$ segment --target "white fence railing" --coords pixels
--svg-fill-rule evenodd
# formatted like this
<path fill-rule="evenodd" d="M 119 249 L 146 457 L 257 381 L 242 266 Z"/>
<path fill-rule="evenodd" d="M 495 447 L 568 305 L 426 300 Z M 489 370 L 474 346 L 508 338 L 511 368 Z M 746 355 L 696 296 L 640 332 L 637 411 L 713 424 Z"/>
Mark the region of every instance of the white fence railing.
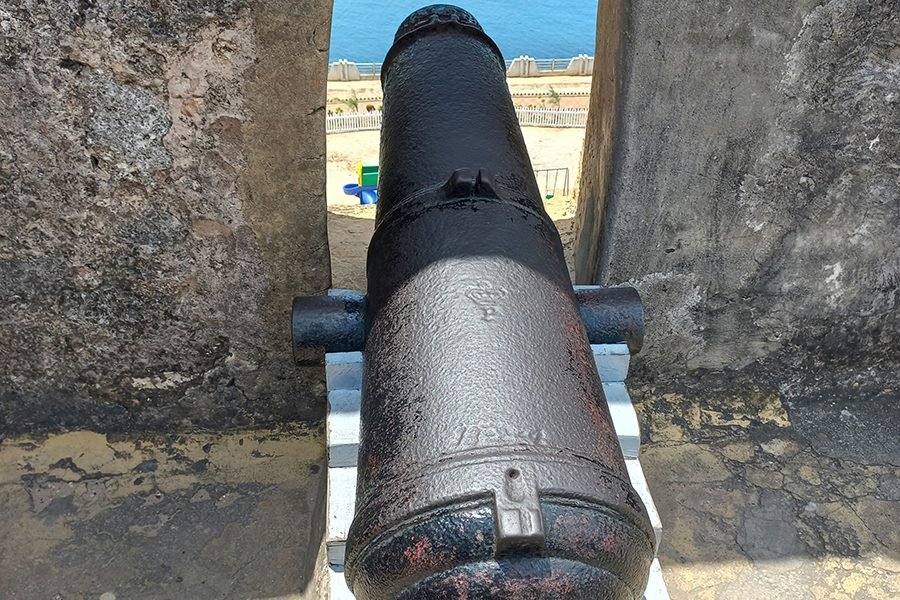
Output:
<path fill-rule="evenodd" d="M 517 108 L 516 113 L 521 126 L 527 126 L 561 128 L 585 128 L 587 118 L 588 109 L 543 109 Z M 382 120 L 382 114 L 379 110 L 370 112 L 342 113 L 326 115 L 326 134 L 380 129 Z"/>
<path fill-rule="evenodd" d="M 571 60 L 570 58 L 562 59 L 552 58 L 550 59 L 534 59 L 540 72 L 551 72 L 562 73 L 566 71 Z M 506 68 L 510 68 L 508 64 Z"/>
<path fill-rule="evenodd" d="M 508 75 L 514 77 L 526 77 L 567 74 L 572 75 L 589 75 L 592 69 L 593 57 L 583 54 L 569 58 L 558 58 L 538 59 L 526 56 L 521 56 L 514 59 L 505 61 Z M 363 79 L 377 79 L 381 75 L 382 63 L 358 63 L 342 59 L 329 64 L 328 79 L 332 81 L 353 81 Z"/>
<path fill-rule="evenodd" d="M 584 128 L 586 125 L 588 109 L 548 109 L 516 108 L 516 112 L 521 126 L 551 127 L 562 128 Z"/>
<path fill-rule="evenodd" d="M 326 134 L 380 129 L 382 120 L 382 114 L 379 110 L 370 112 L 342 113 L 326 116 Z"/>
<path fill-rule="evenodd" d="M 382 63 L 356 63 L 362 78 L 371 79 L 375 79 L 380 77 L 382 68 Z"/>

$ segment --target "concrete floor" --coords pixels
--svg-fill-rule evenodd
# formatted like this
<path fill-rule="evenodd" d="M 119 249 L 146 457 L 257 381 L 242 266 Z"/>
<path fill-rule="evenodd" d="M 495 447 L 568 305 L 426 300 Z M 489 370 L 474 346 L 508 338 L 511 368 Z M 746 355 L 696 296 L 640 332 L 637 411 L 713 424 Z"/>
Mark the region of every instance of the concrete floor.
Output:
<path fill-rule="evenodd" d="M 0 446 L 0 599 L 16 599 L 284 599 L 320 597 L 315 576 L 322 521 L 323 449 L 320 431 L 297 427 L 280 430 L 133 438 L 119 438 L 87 432 L 4 440 Z M 898 599 L 900 590 L 900 467 L 880 455 L 841 457 L 840 444 L 812 442 L 800 431 L 825 423 L 803 422 L 776 397 L 752 392 L 745 398 L 723 398 L 718 405 L 700 404 L 682 396 L 635 389 L 646 438 L 641 459 L 664 525 L 661 561 L 673 600 L 736 599 Z M 863 417 L 854 406 L 835 413 L 842 422 Z"/>

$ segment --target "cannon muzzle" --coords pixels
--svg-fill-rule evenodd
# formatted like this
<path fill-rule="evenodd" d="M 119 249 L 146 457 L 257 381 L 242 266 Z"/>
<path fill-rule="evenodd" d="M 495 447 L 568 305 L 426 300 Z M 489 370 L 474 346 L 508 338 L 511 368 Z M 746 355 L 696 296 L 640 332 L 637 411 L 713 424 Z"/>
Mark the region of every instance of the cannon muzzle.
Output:
<path fill-rule="evenodd" d="M 505 79 L 505 63 L 498 48 L 469 13 L 445 4 L 414 11 L 401 25 L 383 66 L 384 105 L 379 194 L 375 230 L 367 258 L 368 292 L 366 298 L 339 295 L 329 301 L 336 311 L 324 335 L 298 338 L 296 320 L 309 315 L 295 313 L 295 346 L 328 349 L 331 333 L 336 347 L 365 346 L 356 513 L 348 536 L 345 572 L 350 587 L 360 600 L 396 598 L 453 599 L 639 599 L 643 593 L 654 552 L 654 536 L 646 511 L 629 481 L 591 351 L 589 333 L 639 347 L 644 325 L 635 292 L 585 293 L 579 302 L 570 280 L 558 231 L 545 211 Z M 311 313 L 322 319 L 322 303 Z"/>

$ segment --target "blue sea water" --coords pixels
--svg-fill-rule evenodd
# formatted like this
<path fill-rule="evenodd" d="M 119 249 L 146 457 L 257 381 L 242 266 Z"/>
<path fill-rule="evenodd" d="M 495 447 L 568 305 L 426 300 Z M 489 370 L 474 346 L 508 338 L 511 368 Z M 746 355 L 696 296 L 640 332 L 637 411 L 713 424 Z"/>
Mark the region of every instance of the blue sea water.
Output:
<path fill-rule="evenodd" d="M 510 59 L 520 55 L 528 55 L 535 58 L 566 58 L 580 54 L 594 55 L 596 28 L 597 0 L 458 0 L 458 4 L 473 14 L 500 48 L 505 58 Z M 428 4 L 428 0 L 334 0 L 334 5 L 330 60 L 346 59 L 357 62 L 381 62 L 391 44 L 397 28 L 404 18 L 414 10 Z"/>

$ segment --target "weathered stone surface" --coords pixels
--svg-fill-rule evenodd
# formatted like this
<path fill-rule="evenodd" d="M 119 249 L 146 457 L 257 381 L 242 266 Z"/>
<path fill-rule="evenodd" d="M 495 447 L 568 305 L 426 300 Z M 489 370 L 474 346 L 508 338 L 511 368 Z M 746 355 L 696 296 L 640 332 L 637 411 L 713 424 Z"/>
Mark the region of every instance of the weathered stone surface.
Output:
<path fill-rule="evenodd" d="M 321 369 L 299 370 L 291 362 L 288 317 L 291 296 L 324 290 L 330 285 L 324 190 L 324 102 L 331 1 L 252 0 L 45 2 L 0 0 L 0 351 L 0 434 L 82 427 L 111 430 L 254 426 L 321 417 L 325 403 Z"/>
<path fill-rule="evenodd" d="M 659 554 L 671 598 L 710 600 L 796 598 L 839 600 L 895 597 L 900 589 L 900 537 L 894 524 L 900 516 L 900 503 L 890 500 L 900 467 L 881 462 L 871 446 L 858 449 L 864 461 L 838 460 L 818 451 L 799 431 L 800 417 L 788 422 L 777 398 L 755 396 L 744 406 L 738 397 L 718 399 L 650 394 L 636 406 L 647 438 L 640 457 L 664 528 Z"/>
<path fill-rule="evenodd" d="M 876 458 L 871 450 L 880 445 L 879 460 L 900 460 L 899 413 L 895 408 L 900 388 L 900 310 L 900 75 L 900 3 L 896 0 L 804 0 L 727 4 L 634 0 L 607 34 L 620 40 L 622 66 L 614 82 L 594 80 L 595 92 L 613 86 L 618 95 L 595 95 L 587 149 L 613 144 L 610 161 L 586 151 L 579 221 L 577 272 L 582 281 L 634 285 L 641 291 L 647 311 L 647 343 L 635 362 L 634 382 L 651 382 L 661 390 L 708 396 L 759 386 L 783 399 L 813 443 L 831 455 Z M 843 412 L 882 416 L 872 422 L 841 416 Z M 602 114 L 614 110 L 618 121 Z"/>
<path fill-rule="evenodd" d="M 287 600 L 318 599 L 315 565 L 324 523 L 324 460 L 320 430 L 290 425 L 276 430 L 133 437 L 111 436 L 85 431 L 8 439 L 0 443 L 0 597 L 11 600 L 89 598 L 147 599 L 151 598 L 220 599 L 277 598 Z"/>

